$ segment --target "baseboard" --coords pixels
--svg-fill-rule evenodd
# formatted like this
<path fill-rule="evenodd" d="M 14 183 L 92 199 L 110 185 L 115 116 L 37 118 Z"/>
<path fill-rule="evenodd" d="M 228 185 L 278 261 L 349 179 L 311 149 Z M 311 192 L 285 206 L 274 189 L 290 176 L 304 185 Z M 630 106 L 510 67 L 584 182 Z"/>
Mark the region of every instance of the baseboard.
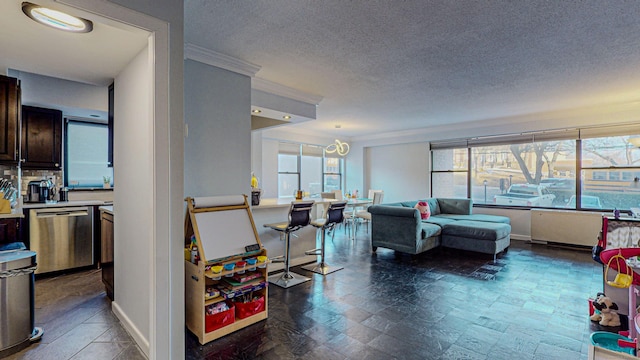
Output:
<path fill-rule="evenodd" d="M 147 358 L 149 358 L 150 347 L 148 339 L 146 339 L 138 329 L 126 315 L 114 300 L 112 303 L 112 311 L 120 321 L 122 325 L 129 334 L 134 340 L 140 348 Z"/>
<path fill-rule="evenodd" d="M 510 238 L 513 240 L 526 241 L 530 241 L 531 239 L 531 237 L 526 235 L 512 234 L 514 233 L 510 234 Z"/>

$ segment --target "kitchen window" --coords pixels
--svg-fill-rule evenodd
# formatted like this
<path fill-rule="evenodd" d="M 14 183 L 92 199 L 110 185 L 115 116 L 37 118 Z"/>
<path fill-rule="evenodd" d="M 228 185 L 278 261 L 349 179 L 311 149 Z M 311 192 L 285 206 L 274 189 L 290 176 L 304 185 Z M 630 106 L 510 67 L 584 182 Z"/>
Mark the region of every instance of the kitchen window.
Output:
<path fill-rule="evenodd" d="M 107 124 L 89 121 L 66 119 L 65 124 L 65 152 L 64 185 L 70 188 L 103 188 L 104 180 L 108 180 L 109 186 L 113 186 L 113 168 L 108 166 L 108 131 Z"/>

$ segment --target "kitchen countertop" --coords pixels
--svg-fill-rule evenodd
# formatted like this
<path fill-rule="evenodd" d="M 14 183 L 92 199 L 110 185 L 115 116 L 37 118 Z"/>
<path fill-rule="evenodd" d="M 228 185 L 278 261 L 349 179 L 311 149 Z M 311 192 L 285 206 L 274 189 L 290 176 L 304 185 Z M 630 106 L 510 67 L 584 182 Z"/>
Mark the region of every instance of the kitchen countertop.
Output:
<path fill-rule="evenodd" d="M 13 209 L 12 208 L 11 213 L 5 214 L 0 214 L 0 219 L 17 218 L 24 218 L 24 215 L 21 209 L 17 208 L 19 209 Z"/>
<path fill-rule="evenodd" d="M 252 210 L 266 209 L 273 208 L 288 208 L 291 206 L 291 202 L 296 200 L 292 198 L 266 198 L 260 200 L 260 204 L 251 206 Z M 363 206 L 371 203 L 371 199 L 358 198 L 356 199 L 343 199 L 347 201 L 347 206 Z M 314 204 L 322 205 L 327 206 L 331 203 L 338 200 L 333 199 L 317 198 L 305 198 L 301 201 L 314 201 Z"/>
<path fill-rule="evenodd" d="M 291 206 L 291 203 L 296 199 L 290 198 L 264 198 L 260 200 L 260 204 L 251 206 L 252 210 L 274 208 L 287 208 Z M 304 198 L 303 201 L 313 201 L 317 204 L 329 204 L 332 200 L 325 199 L 319 198 Z"/>
<path fill-rule="evenodd" d="M 22 209 L 43 208 L 58 207 L 81 206 L 86 206 L 105 205 L 105 202 L 101 200 L 72 200 L 70 201 L 49 202 L 45 203 L 25 203 L 22 205 Z"/>
<path fill-rule="evenodd" d="M 113 215 L 113 205 L 110 205 L 106 206 L 100 206 L 99 209 L 100 212 L 105 212 L 110 214 Z"/>

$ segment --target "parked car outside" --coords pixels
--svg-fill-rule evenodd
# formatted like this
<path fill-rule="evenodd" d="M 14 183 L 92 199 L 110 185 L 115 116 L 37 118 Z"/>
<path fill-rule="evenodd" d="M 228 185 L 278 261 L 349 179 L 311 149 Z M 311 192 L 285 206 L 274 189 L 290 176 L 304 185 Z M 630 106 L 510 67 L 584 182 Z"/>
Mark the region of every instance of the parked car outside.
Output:
<path fill-rule="evenodd" d="M 508 190 L 506 194 L 495 195 L 493 201 L 495 205 L 514 206 L 541 207 L 551 207 L 556 196 L 552 194 L 544 186 L 537 184 L 513 184 Z"/>
<path fill-rule="evenodd" d="M 600 198 L 596 196 L 581 195 L 581 208 L 598 209 L 602 209 L 603 207 Z M 577 204 L 576 203 L 576 197 L 574 194 L 569 200 L 566 207 L 571 208 L 576 208 Z"/>

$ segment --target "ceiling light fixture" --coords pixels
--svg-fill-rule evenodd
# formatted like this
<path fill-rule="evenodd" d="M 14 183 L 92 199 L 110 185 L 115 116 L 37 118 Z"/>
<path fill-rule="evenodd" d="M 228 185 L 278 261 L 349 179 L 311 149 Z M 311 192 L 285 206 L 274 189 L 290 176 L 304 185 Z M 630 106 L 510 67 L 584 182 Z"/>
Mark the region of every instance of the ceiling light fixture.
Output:
<path fill-rule="evenodd" d="M 341 156 L 346 156 L 349 152 L 350 148 L 348 143 L 344 142 L 339 141 L 341 140 L 336 139 L 334 143 L 329 145 L 325 149 L 327 153 L 336 153 Z"/>
<path fill-rule="evenodd" d="M 290 115 L 286 115 L 282 117 L 284 118 L 282 119 L 287 120 L 291 119 L 291 116 Z"/>
<path fill-rule="evenodd" d="M 253 109 L 252 112 L 252 113 L 257 114 L 261 113 L 261 110 L 257 109 Z"/>
<path fill-rule="evenodd" d="M 28 2 L 22 2 L 22 11 L 31 19 L 45 25 L 58 29 L 70 32 L 81 33 L 87 33 L 92 31 L 93 25 L 91 21 L 73 16 L 65 13 Z"/>

